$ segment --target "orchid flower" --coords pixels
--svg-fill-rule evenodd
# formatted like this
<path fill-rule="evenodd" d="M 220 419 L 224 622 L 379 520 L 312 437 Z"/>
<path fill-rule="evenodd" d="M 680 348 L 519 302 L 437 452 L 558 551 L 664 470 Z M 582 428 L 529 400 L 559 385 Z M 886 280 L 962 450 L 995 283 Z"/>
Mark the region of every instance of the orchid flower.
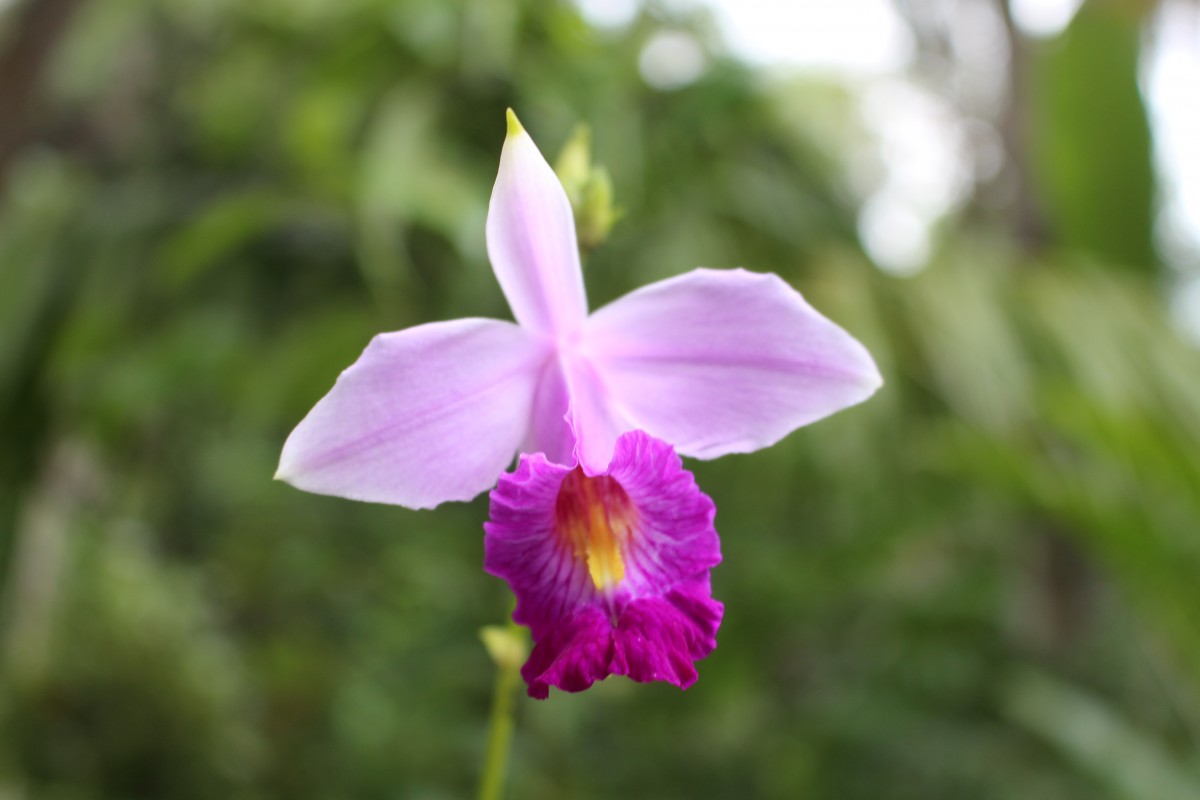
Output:
<path fill-rule="evenodd" d="M 670 443 L 681 455 L 703 459 L 766 448 L 796 428 L 867 399 L 882 383 L 871 356 L 855 339 L 813 309 L 777 275 L 702 269 L 645 286 L 588 315 L 571 205 L 556 175 L 511 111 L 486 225 L 488 257 L 518 324 L 475 318 L 431 323 L 377 336 L 291 434 L 285 444 L 276 477 L 306 491 L 417 508 L 470 499 L 493 486 L 518 452 L 543 453 L 551 463 L 580 467 L 586 476 L 602 475 L 610 465 L 618 435 L 636 429 Z"/>
<path fill-rule="evenodd" d="M 812 308 L 777 275 L 703 268 L 643 287 L 588 315 L 572 209 L 560 181 L 511 111 L 486 226 L 488 257 L 518 324 L 481 318 L 438 322 L 378 335 L 285 442 L 277 477 L 307 491 L 419 508 L 468 499 L 495 485 L 485 540 L 485 569 L 509 582 L 518 599 L 513 619 L 530 627 L 536 646 L 522 671 L 533 697 L 546 697 L 550 685 L 575 692 L 612 673 L 640 681 L 663 680 L 685 688 L 697 678 L 693 663 L 713 650 L 723 607 L 711 598 L 708 571 L 720 561 L 713 502 L 700 492 L 678 455 L 706 459 L 768 447 L 791 431 L 870 397 L 883 381 L 863 345 Z M 525 453 L 513 473 L 502 475 L 518 452 Z"/>

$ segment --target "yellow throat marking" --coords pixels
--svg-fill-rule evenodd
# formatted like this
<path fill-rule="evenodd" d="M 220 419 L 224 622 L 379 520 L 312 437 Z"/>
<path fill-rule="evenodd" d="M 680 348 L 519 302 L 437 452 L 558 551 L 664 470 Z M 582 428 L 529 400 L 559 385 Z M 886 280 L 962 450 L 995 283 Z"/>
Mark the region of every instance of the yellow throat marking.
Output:
<path fill-rule="evenodd" d="M 625 564 L 622 552 L 630 537 L 632 529 L 632 505 L 624 491 L 616 481 L 606 476 L 586 477 L 578 467 L 565 478 L 557 498 L 556 513 L 559 534 L 577 558 L 585 561 L 590 576 L 596 588 L 603 590 L 617 585 L 625 577 Z"/>

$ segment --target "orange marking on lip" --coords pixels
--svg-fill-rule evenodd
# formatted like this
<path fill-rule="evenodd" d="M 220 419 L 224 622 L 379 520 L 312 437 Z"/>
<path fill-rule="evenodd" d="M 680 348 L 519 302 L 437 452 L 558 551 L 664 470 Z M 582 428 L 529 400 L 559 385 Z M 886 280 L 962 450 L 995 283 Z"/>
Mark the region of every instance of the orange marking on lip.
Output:
<path fill-rule="evenodd" d="M 587 477 L 579 467 L 566 476 L 560 488 L 556 503 L 557 529 L 565 544 L 571 548 L 575 557 L 585 561 L 591 578 L 597 589 L 605 589 L 618 585 L 625 575 L 623 551 L 632 533 L 633 505 L 620 484 L 609 476 Z"/>

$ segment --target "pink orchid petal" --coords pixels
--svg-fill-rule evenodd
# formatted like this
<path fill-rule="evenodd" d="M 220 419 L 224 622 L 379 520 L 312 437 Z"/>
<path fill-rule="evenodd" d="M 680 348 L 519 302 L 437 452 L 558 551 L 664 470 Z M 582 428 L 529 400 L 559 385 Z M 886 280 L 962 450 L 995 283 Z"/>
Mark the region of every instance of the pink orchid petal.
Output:
<path fill-rule="evenodd" d="M 664 596 L 636 599 L 625 606 L 615 626 L 603 609 L 592 606 L 582 608 L 537 642 L 520 673 L 527 683 L 529 697 L 547 699 L 551 685 L 569 693 L 583 691 L 609 675 L 624 675 L 640 683 L 662 681 L 686 690 L 696 682 L 698 674 L 693 662 L 708 655 L 715 647 L 715 635 L 723 614 L 723 605 L 712 599 L 707 575 L 671 588 Z"/>
<path fill-rule="evenodd" d="M 517 321 L 524 327 L 555 336 L 572 333 L 580 327 L 587 310 L 572 209 L 561 183 L 532 140 L 510 110 L 508 135 L 503 147 L 498 175 L 491 198 L 486 228 L 488 253 L 495 273 Z"/>
<path fill-rule="evenodd" d="M 490 496 L 490 521 L 485 524 L 485 570 L 507 581 L 518 599 L 512 619 L 530 627 L 535 646 L 522 670 L 531 697 L 545 698 L 551 685 L 570 692 L 580 691 L 611 674 L 626 675 L 638 682 L 665 681 L 686 689 L 698 677 L 693 663 L 713 652 L 724 606 L 711 598 L 709 571 L 721 561 L 720 544 L 713 523 L 716 510 L 670 445 L 636 430 L 620 436 L 600 483 L 578 494 L 579 472 L 549 461 L 540 453 L 522 456 L 515 471 L 503 476 Z M 570 530 L 572 513 L 587 515 L 589 519 L 624 520 L 628 526 L 620 548 L 624 572 L 615 583 L 600 588 L 590 575 L 588 564 Z"/>
<path fill-rule="evenodd" d="M 597 311 L 586 323 L 584 344 L 613 404 L 622 410 L 631 425 L 672 443 L 682 455 L 708 459 L 735 452 L 749 452 L 773 444 L 793 430 L 869 398 L 883 383 L 868 351 L 849 334 L 811 308 L 797 292 L 777 276 L 744 271 L 699 269 L 687 274 L 646 286 Z"/>
<path fill-rule="evenodd" d="M 572 463 L 580 464 L 587 475 L 597 475 L 606 471 L 613 457 L 614 447 L 619 435 L 635 428 L 614 401 L 601 375 L 589 360 L 576 354 L 563 360 L 569 395 L 569 408 L 568 421 L 572 434 L 574 446 Z"/>
<path fill-rule="evenodd" d="M 510 323 L 481 319 L 463 319 L 424 325 L 375 337 L 355 364 L 343 372 L 329 393 L 306 416 L 285 442 L 277 477 L 305 491 L 416 508 L 430 508 L 446 501 L 470 499 L 492 486 L 513 458 L 528 429 L 537 380 L 549 352 L 542 341 Z"/>
<path fill-rule="evenodd" d="M 575 463 L 575 437 L 567 418 L 569 406 L 569 395 L 561 358 L 553 357 L 547 360 L 538 381 L 538 388 L 534 401 L 532 422 L 524 444 L 520 448 L 523 453 L 542 453 L 552 462 L 569 466 Z"/>

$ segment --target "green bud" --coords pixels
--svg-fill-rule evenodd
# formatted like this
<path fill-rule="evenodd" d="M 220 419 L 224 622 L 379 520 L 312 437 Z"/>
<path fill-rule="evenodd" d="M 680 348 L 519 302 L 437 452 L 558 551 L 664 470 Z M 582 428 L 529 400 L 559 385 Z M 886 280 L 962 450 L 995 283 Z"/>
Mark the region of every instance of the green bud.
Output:
<path fill-rule="evenodd" d="M 591 169 L 591 138 L 590 129 L 586 124 L 580 123 L 574 129 L 571 136 L 561 150 L 555 164 L 555 170 L 574 208 L 578 209 L 582 198 L 584 187 L 588 180 Z"/>
<path fill-rule="evenodd" d="M 576 223 L 581 248 L 587 251 L 595 249 L 606 239 L 613 225 L 620 216 L 620 211 L 614 207 L 612 182 L 606 169 L 602 167 L 596 167 L 591 170 L 589 179 L 583 188 L 581 201 L 576 207 Z"/>
<path fill-rule="evenodd" d="M 501 668 L 515 668 L 520 666 L 525 660 L 528 654 L 528 644 L 522 629 L 512 626 L 489 625 L 480 629 L 479 633 L 484 646 L 494 663 Z"/>
<path fill-rule="evenodd" d="M 619 210 L 614 207 L 612 181 L 606 169 L 592 164 L 590 128 L 583 124 L 578 124 L 560 152 L 555 164 L 555 171 L 562 183 L 573 208 L 580 247 L 584 253 L 595 249 L 605 240 L 613 225 L 621 215 Z"/>

